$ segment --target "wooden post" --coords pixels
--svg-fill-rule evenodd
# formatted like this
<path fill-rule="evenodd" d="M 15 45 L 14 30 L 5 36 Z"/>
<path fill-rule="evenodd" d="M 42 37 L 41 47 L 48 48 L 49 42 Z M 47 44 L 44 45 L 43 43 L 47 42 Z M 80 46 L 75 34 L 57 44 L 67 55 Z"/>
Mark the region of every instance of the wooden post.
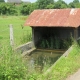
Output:
<path fill-rule="evenodd" d="M 77 40 L 78 38 L 78 28 L 74 28 L 74 39 Z"/>
<path fill-rule="evenodd" d="M 11 23 L 10 25 L 10 44 L 13 48 L 14 44 L 13 32 L 13 27 Z"/>
<path fill-rule="evenodd" d="M 32 36 L 33 46 L 35 46 L 35 37 L 34 39 L 35 35 L 34 28 L 32 26 Z"/>

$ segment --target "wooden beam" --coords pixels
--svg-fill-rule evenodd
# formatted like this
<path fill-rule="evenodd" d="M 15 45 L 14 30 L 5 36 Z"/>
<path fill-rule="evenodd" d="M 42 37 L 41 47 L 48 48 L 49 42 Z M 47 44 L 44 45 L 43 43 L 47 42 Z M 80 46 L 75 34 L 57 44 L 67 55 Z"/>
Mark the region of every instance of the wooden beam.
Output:
<path fill-rule="evenodd" d="M 35 45 L 35 37 L 34 39 L 35 35 L 34 28 L 32 26 L 32 39 L 34 47 Z"/>
<path fill-rule="evenodd" d="M 74 28 L 74 39 L 77 40 L 78 38 L 78 28 Z"/>

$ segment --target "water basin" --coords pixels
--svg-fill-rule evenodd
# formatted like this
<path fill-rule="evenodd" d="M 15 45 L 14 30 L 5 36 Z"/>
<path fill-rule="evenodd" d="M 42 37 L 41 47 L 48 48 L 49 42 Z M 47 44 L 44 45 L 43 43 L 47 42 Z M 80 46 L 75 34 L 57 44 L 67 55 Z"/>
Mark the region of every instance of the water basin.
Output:
<path fill-rule="evenodd" d="M 29 70 L 30 70 L 33 71 L 31 70 L 42 71 L 45 67 L 47 69 L 48 68 L 56 62 L 59 58 L 65 51 L 66 50 L 47 50 L 39 49 L 34 50 L 36 51 L 30 52 L 32 53 L 28 56 L 27 57 L 27 62 Z"/>

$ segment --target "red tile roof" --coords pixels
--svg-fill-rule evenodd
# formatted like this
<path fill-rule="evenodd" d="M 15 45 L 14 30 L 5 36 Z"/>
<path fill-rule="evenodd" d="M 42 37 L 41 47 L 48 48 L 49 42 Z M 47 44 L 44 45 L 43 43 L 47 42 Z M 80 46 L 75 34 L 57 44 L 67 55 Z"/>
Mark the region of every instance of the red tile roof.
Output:
<path fill-rule="evenodd" d="M 25 26 L 42 27 L 79 27 L 80 25 L 80 9 L 78 8 L 74 8 L 76 9 L 50 9 L 38 10 L 34 10 L 30 15 L 26 21 L 25 24 Z"/>

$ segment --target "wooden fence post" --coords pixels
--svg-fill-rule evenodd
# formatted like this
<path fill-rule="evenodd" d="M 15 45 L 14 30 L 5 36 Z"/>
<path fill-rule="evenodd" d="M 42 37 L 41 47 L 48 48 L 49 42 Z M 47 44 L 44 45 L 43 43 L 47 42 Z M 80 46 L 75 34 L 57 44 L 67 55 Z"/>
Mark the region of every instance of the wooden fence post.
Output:
<path fill-rule="evenodd" d="M 10 44 L 13 48 L 14 44 L 14 40 L 13 33 L 13 27 L 11 23 L 10 25 Z"/>

